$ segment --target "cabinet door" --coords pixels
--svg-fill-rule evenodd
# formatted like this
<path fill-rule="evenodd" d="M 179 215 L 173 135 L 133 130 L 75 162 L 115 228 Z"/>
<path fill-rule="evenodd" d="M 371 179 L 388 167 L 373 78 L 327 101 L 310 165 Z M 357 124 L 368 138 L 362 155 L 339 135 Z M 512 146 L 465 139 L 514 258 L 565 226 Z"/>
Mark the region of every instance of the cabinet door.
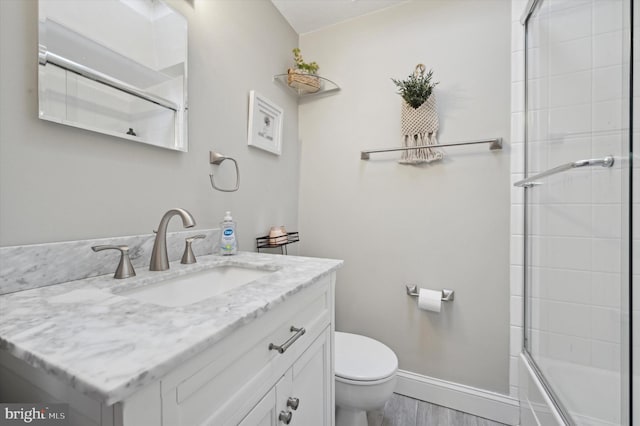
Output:
<path fill-rule="evenodd" d="M 239 426 L 277 426 L 276 413 L 276 387 L 273 387 L 267 394 L 247 415 L 239 424 Z"/>
<path fill-rule="evenodd" d="M 298 399 L 299 403 L 295 410 L 290 405 L 286 408 L 292 411 L 292 418 L 291 425 L 308 426 L 325 426 L 334 424 L 332 416 L 332 383 L 333 377 L 331 365 L 330 336 L 330 330 L 328 326 L 323 332 L 294 364 L 292 368 L 292 387 L 290 397 Z M 277 399 L 280 400 L 280 394 Z"/>

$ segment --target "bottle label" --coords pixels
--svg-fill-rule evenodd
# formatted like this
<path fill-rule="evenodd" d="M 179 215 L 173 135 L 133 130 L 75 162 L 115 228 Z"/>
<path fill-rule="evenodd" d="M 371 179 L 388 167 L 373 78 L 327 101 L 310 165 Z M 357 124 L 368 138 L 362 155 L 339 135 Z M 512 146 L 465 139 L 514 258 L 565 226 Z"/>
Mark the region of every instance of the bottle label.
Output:
<path fill-rule="evenodd" d="M 226 227 L 228 228 L 223 228 L 221 237 L 220 246 L 220 250 L 223 255 L 235 254 L 237 250 L 234 228 L 232 227 Z"/>

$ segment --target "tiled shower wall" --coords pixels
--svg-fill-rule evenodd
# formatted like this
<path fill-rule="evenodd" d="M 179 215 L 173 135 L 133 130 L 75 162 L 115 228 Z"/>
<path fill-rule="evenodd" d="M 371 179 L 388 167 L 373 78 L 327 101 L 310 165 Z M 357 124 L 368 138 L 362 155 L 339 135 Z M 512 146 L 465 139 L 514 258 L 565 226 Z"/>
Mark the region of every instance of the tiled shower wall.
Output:
<path fill-rule="evenodd" d="M 612 169 L 575 170 L 552 179 L 546 187 L 533 189 L 534 198 L 530 211 L 533 248 L 531 255 L 532 281 L 539 284 L 531 293 L 534 330 L 532 341 L 538 354 L 549 359 L 616 372 L 620 372 L 620 290 L 622 257 L 623 190 L 621 164 L 619 160 Z M 626 127 L 624 92 L 623 45 L 623 0 L 545 0 L 546 13 L 535 32 L 544 35 L 544 39 L 530 39 L 529 95 L 529 174 L 535 173 L 570 161 L 613 155 L 620 159 Z M 525 98 L 524 93 L 525 62 L 524 28 L 519 21 L 526 4 L 525 0 L 514 0 L 512 4 L 512 74 L 511 169 L 512 183 L 524 177 Z M 511 238 L 511 345 L 510 388 L 512 397 L 518 395 L 517 359 L 522 347 L 523 243 L 524 189 L 512 187 Z"/>
<path fill-rule="evenodd" d="M 523 247 L 523 205 L 524 201 L 522 189 L 513 187 L 513 183 L 524 177 L 524 141 L 525 129 L 524 102 L 525 94 L 524 75 L 525 60 L 524 49 L 524 27 L 520 23 L 520 17 L 526 5 L 527 0 L 512 0 L 511 86 L 511 219 L 510 286 L 511 290 L 510 317 L 510 395 L 518 398 L 518 357 L 521 351 L 523 339 L 523 260 L 524 256 Z"/>

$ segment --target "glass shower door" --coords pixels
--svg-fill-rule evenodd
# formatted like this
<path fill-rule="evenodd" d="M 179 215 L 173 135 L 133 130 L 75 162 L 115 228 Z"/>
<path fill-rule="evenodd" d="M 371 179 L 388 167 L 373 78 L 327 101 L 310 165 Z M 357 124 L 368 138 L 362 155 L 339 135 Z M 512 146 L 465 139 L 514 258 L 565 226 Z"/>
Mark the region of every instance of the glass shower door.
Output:
<path fill-rule="evenodd" d="M 525 351 L 549 394 L 568 424 L 593 425 L 616 425 L 629 423 L 628 358 L 630 345 L 628 328 L 630 199 L 629 168 L 630 141 L 629 130 L 630 80 L 629 76 L 631 0 L 539 0 L 526 24 L 526 96 L 527 120 L 526 149 L 525 210 Z"/>

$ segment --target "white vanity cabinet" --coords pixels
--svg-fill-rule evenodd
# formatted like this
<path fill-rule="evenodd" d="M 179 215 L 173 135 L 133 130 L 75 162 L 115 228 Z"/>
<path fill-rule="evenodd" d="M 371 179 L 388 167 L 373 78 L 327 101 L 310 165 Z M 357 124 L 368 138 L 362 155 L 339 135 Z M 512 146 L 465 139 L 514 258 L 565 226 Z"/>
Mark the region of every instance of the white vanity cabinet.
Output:
<path fill-rule="evenodd" d="M 8 353 L 1 354 L 0 381 L 8 378 L 21 385 L 20 399 L 31 394 L 48 402 L 62 401 L 70 404 L 70 424 L 122 426 L 162 425 L 166 426 L 219 425 L 283 425 L 325 426 L 334 424 L 334 372 L 333 351 L 335 271 L 324 276 L 317 282 L 289 296 L 256 318 L 246 318 L 248 322 L 151 384 L 146 386 L 121 402 L 107 406 L 83 395 L 79 402 L 67 396 L 79 393 L 62 382 L 14 358 L 7 363 Z M 284 352 L 269 348 L 270 344 L 282 345 L 286 342 L 290 343 Z M 19 368 L 6 371 L 8 364 L 22 364 Z M 298 408 L 293 410 L 294 400 L 287 404 L 290 398 L 297 398 Z M 304 334 L 293 332 L 292 328 L 305 328 Z M 58 382 L 58 389 L 51 385 L 52 379 Z"/>
<path fill-rule="evenodd" d="M 281 411 L 292 413 L 290 424 L 325 426 L 333 423 L 333 366 L 331 344 L 333 313 L 333 286 L 331 277 L 327 277 L 320 282 L 290 297 L 282 304 L 239 330 L 187 364 L 171 373 L 162 380 L 162 415 L 164 424 L 187 426 L 203 424 L 218 425 L 234 425 L 244 422 L 248 424 L 262 410 L 273 411 L 277 420 Z M 271 344 L 282 345 L 296 335 L 290 328 L 305 328 L 305 332 L 282 353 L 269 348 Z M 300 402 L 297 410 L 288 409 L 286 404 L 287 398 L 298 398 Z M 263 406 L 264 399 L 271 400 L 270 394 L 275 390 L 275 404 L 273 408 Z"/>
<path fill-rule="evenodd" d="M 327 328 L 276 384 L 244 418 L 240 423 L 241 426 L 291 424 L 292 425 L 326 425 L 333 424 L 333 402 L 331 397 L 332 375 L 328 367 L 331 358 L 330 341 L 330 329 Z"/>

